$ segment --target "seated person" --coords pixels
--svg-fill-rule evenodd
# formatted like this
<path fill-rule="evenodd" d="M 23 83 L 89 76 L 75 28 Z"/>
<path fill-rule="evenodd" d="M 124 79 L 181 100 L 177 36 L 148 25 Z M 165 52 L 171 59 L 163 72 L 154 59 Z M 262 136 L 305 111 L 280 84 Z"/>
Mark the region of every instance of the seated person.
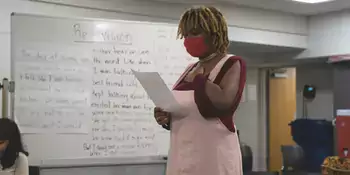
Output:
<path fill-rule="evenodd" d="M 0 175 L 29 175 L 29 171 L 28 158 L 27 160 L 28 153 L 24 150 L 19 129 L 16 123 L 10 119 L 4 118 L 0 118 Z"/>

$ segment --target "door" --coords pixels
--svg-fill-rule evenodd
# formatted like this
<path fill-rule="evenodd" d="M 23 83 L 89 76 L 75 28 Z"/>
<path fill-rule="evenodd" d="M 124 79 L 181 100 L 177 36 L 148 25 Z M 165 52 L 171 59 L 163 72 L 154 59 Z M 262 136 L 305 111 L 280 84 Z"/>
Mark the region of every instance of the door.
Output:
<path fill-rule="evenodd" d="M 281 145 L 293 145 L 294 143 L 292 139 L 290 130 L 289 123 L 294 120 L 296 111 L 296 77 L 295 68 L 287 68 L 289 69 L 278 70 L 277 73 L 272 73 L 277 71 L 275 70 L 270 72 L 269 83 L 269 87 L 268 116 L 268 127 L 269 149 L 269 171 L 278 171 L 281 169 L 282 163 Z"/>

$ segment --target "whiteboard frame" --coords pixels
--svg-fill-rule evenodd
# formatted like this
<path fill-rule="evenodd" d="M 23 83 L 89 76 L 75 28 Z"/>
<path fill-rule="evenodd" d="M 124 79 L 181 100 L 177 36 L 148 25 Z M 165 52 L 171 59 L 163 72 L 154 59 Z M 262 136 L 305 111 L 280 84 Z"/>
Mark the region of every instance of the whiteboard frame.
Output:
<path fill-rule="evenodd" d="M 155 164 L 159 164 L 166 163 L 167 157 L 165 156 L 140 156 L 138 157 L 110 157 L 88 158 L 90 157 L 83 158 L 61 159 L 47 159 L 41 160 L 39 165 L 33 163 L 33 166 L 39 166 L 45 168 L 53 168 L 76 167 L 81 167 L 102 166 L 125 165 Z M 123 20 L 119 19 L 117 20 L 109 19 L 91 18 L 87 18 L 71 17 L 73 18 L 62 16 L 55 16 L 35 14 L 21 13 L 11 12 L 11 30 L 12 32 L 12 17 L 19 16 L 25 16 L 43 18 L 74 20 L 89 21 L 114 22 L 140 24 L 152 25 L 154 24 L 159 25 L 178 26 L 174 23 L 158 22 L 145 21 L 129 20 Z M 10 67 L 11 69 L 11 80 L 15 80 L 15 59 L 13 55 L 14 51 L 14 44 L 12 35 L 13 33 L 11 32 L 11 39 L 10 37 L 11 45 L 11 57 L 10 55 L 11 61 L 10 60 L 11 65 Z M 12 104 L 14 104 L 15 99 L 15 95 L 10 98 Z M 13 107 L 10 112 L 14 114 L 15 110 L 15 107 Z M 12 116 L 14 120 L 15 120 L 15 116 Z"/>
<path fill-rule="evenodd" d="M 111 157 L 93 158 L 88 158 L 66 159 L 49 159 L 41 161 L 40 167 L 45 168 L 55 168 L 76 167 L 87 167 L 100 166 L 129 165 L 133 165 L 154 164 L 163 164 L 167 162 L 167 157 L 155 156 L 147 156 L 147 157 L 115 158 Z"/>

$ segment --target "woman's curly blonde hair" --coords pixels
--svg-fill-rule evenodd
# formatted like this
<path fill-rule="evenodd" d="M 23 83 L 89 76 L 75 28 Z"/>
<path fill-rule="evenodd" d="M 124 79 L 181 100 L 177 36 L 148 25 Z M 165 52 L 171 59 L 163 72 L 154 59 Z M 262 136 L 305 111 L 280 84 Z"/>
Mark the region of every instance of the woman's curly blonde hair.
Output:
<path fill-rule="evenodd" d="M 220 11 L 214 7 L 207 7 L 204 6 L 196 8 L 191 8 L 184 12 L 180 20 L 178 28 L 178 38 L 182 39 L 195 31 L 205 34 L 212 38 L 213 43 L 218 53 L 226 53 L 229 46 L 228 29 L 227 23 L 224 17 Z"/>

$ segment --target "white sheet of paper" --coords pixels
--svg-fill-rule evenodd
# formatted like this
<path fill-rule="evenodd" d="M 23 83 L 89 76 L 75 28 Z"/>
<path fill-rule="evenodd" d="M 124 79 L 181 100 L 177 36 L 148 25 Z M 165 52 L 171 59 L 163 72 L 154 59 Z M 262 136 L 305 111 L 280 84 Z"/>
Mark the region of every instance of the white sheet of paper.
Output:
<path fill-rule="evenodd" d="M 168 112 L 174 113 L 180 115 L 185 115 L 185 113 L 181 106 L 176 100 L 172 93 L 167 86 L 159 74 L 160 73 L 154 72 L 139 72 L 132 70 L 133 73 L 138 80 L 141 84 L 150 98 L 157 107 L 159 107 Z"/>
<path fill-rule="evenodd" d="M 252 101 L 256 101 L 257 99 L 257 86 L 252 84 L 248 85 L 247 86 L 247 90 L 248 92 L 247 97 L 248 95 L 248 100 Z"/>

